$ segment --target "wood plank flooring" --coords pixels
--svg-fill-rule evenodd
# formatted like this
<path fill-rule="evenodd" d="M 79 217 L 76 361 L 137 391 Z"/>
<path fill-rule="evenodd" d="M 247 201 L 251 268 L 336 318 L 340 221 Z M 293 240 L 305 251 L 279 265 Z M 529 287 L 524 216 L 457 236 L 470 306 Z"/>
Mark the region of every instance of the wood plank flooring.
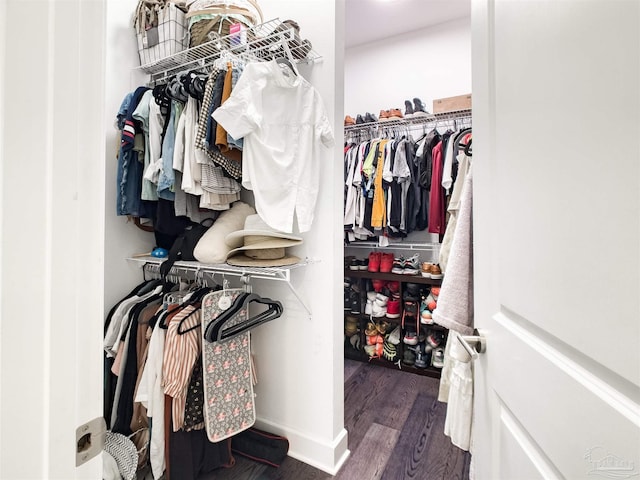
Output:
<path fill-rule="evenodd" d="M 289 457 L 285 460 L 280 468 L 270 467 L 236 456 L 236 464 L 232 469 L 220 470 L 202 476 L 199 480 L 383 480 L 437 480 L 469 479 L 470 455 L 451 444 L 450 439 L 443 434 L 446 405 L 437 401 L 439 380 L 432 378 L 384 368 L 345 359 L 344 377 L 345 381 L 345 426 L 348 432 L 350 457 L 335 477 Z"/>

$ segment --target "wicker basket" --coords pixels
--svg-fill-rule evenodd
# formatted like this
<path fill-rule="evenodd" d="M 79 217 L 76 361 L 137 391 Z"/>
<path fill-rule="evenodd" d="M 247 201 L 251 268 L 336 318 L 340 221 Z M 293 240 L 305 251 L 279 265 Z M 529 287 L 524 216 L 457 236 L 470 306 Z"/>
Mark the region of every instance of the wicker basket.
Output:
<path fill-rule="evenodd" d="M 230 26 L 235 23 L 240 23 L 250 28 L 263 22 L 262 13 L 256 0 L 236 0 L 232 1 L 216 0 L 194 0 L 187 3 L 188 11 L 186 16 L 189 26 L 189 46 L 194 47 L 212 40 L 210 33 L 219 36 L 227 36 L 230 32 Z"/>

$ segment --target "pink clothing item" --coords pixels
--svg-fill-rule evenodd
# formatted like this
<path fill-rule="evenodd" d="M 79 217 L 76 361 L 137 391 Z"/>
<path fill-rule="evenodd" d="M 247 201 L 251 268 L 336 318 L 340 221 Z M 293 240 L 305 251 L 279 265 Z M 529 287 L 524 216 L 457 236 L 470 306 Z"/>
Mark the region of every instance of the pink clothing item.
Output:
<path fill-rule="evenodd" d="M 118 349 L 115 357 L 114 362 L 111 368 L 111 371 L 114 375 L 119 376 L 120 370 L 122 364 L 123 348 L 123 344 L 122 342 L 118 345 Z"/>
<path fill-rule="evenodd" d="M 183 428 L 187 388 L 190 380 L 193 367 L 201 351 L 201 313 L 199 306 L 189 305 L 176 314 L 171 320 L 167 329 L 163 357 L 163 380 L 162 385 L 166 395 L 173 397 L 172 408 L 173 431 L 177 431 Z M 184 321 L 180 331 L 187 331 L 181 334 L 177 332 L 182 320 Z"/>
<path fill-rule="evenodd" d="M 432 171 L 431 184 L 429 196 L 429 207 L 428 230 L 431 233 L 444 234 L 446 229 L 446 203 L 444 189 L 441 185 L 442 181 L 443 167 L 443 159 L 442 142 L 440 142 L 432 149 Z"/>

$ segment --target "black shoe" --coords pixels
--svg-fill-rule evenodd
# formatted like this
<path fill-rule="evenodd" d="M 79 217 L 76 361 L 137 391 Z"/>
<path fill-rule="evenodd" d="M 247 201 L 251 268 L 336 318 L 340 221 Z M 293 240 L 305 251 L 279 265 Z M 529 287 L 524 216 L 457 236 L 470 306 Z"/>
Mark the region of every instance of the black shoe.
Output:
<path fill-rule="evenodd" d="M 421 289 L 423 287 L 419 284 L 413 283 L 406 283 L 405 286 L 405 293 L 414 298 L 414 299 L 419 298 Z"/>
<path fill-rule="evenodd" d="M 367 123 L 372 123 L 377 122 L 377 117 L 374 115 L 368 112 L 367 112 L 364 117 L 364 122 Z"/>
<path fill-rule="evenodd" d="M 414 98 L 413 100 L 414 104 L 414 115 L 412 116 L 425 116 L 429 114 L 429 112 L 427 111 L 425 106 L 422 101 L 418 98 Z"/>
<path fill-rule="evenodd" d="M 365 121 L 362 116 L 363 115 L 358 114 L 356 118 L 356 124 L 361 124 L 365 123 Z"/>
<path fill-rule="evenodd" d="M 426 368 L 427 364 L 426 355 L 424 351 L 424 343 L 420 343 L 416 346 L 415 351 L 415 359 L 414 363 L 416 368 Z"/>
<path fill-rule="evenodd" d="M 351 308 L 351 302 L 350 287 L 346 285 L 345 284 L 344 291 L 344 310 L 348 312 Z"/>
<path fill-rule="evenodd" d="M 402 363 L 406 365 L 412 366 L 415 364 L 416 356 L 414 349 L 406 347 L 404 349 Z"/>
<path fill-rule="evenodd" d="M 350 310 L 352 314 L 360 314 L 361 312 L 361 305 L 360 296 L 359 292 L 356 292 L 352 290 L 350 294 Z"/>
<path fill-rule="evenodd" d="M 405 112 L 404 117 L 406 118 L 410 118 L 414 116 L 414 111 L 413 106 L 410 100 L 405 100 Z"/>

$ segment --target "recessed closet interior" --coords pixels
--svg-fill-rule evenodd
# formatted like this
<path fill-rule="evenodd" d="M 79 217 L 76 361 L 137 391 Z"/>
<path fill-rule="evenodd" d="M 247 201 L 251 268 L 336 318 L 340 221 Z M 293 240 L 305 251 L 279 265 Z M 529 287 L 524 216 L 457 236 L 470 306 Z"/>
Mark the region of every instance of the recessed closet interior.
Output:
<path fill-rule="evenodd" d="M 342 367 L 342 268 L 344 255 L 352 249 L 342 249 L 342 226 L 334 219 L 341 218 L 342 190 L 342 154 L 337 148 L 333 155 L 328 157 L 320 178 L 322 195 L 318 202 L 314 227 L 294 253 L 309 259 L 308 265 L 293 272 L 291 281 L 311 312 L 279 282 L 252 280 L 262 294 L 284 301 L 285 312 L 278 322 L 260 327 L 251 337 L 259 372 L 256 401 L 258 425 L 290 438 L 292 456 L 328 472 L 334 472 L 349 455 L 346 446 L 348 434 L 343 428 Z M 446 2 L 434 2 L 440 11 L 440 19 L 422 24 L 405 23 L 405 28 L 374 39 L 354 38 L 349 34 L 343 37 L 342 20 L 346 31 L 376 3 L 387 9 L 385 18 L 369 18 L 367 28 L 376 28 L 393 18 L 406 18 L 409 11 L 419 9 L 421 15 L 429 16 L 428 8 L 421 2 L 367 2 L 352 0 L 327 7 L 326 2 L 294 2 L 263 0 L 260 4 L 266 18 L 292 18 L 300 24 L 303 36 L 312 40 L 314 49 L 324 58 L 314 64 L 301 66 L 300 71 L 320 92 L 329 116 L 333 120 L 336 143 L 341 144 L 344 113 L 375 113 L 392 108 L 404 109 L 404 100 L 420 98 L 429 109 L 434 99 L 467 93 L 471 91 L 470 38 L 470 19 L 463 5 L 450 6 L 451 12 L 442 13 Z M 106 176 L 105 309 L 114 304 L 129 287 L 141 279 L 140 264 L 124 260 L 137 253 L 148 252 L 153 243 L 151 236 L 113 214 L 115 199 L 115 156 L 119 139 L 113 124 L 114 115 L 125 93 L 147 79 L 138 69 L 139 61 L 130 21 L 137 1 L 124 0 L 108 4 L 107 15 L 106 150 Z M 411 241 L 431 245 L 437 242 L 437 235 L 415 232 Z M 434 254 L 433 246 L 424 248 L 425 255 Z M 335 35 L 326 35 L 327 27 Z"/>
<path fill-rule="evenodd" d="M 252 331 L 252 347 L 258 374 L 256 389 L 256 427 L 286 436 L 291 444 L 289 455 L 328 472 L 334 472 L 347 456 L 347 432 L 343 429 L 342 359 L 339 312 L 342 306 L 337 304 L 341 280 L 341 231 L 334 224 L 340 202 L 339 151 L 326 149 L 319 181 L 321 194 L 317 203 L 312 229 L 303 235 L 303 244 L 290 249 L 291 253 L 307 260 L 309 264 L 291 271 L 290 286 L 295 289 L 295 294 L 283 282 L 251 278 L 252 289 L 262 295 L 282 302 L 285 311 L 277 321 L 264 324 Z M 119 140 L 114 124 L 115 115 L 124 95 L 145 81 L 146 77 L 137 69 L 139 62 L 135 38 L 130 18 L 136 7 L 137 0 L 124 0 L 107 4 L 107 31 L 106 134 L 107 138 L 105 174 L 106 178 L 105 309 L 109 308 L 143 278 L 140 264 L 125 260 L 133 255 L 150 251 L 153 246 L 153 235 L 142 231 L 122 217 L 115 216 L 115 157 Z M 312 41 L 314 50 L 322 56 L 321 60 L 308 65 L 300 64 L 299 71 L 320 94 L 335 136 L 341 137 L 341 86 L 336 87 L 336 78 L 342 85 L 341 9 L 324 1 L 302 2 L 264 0 L 259 2 L 264 19 L 293 19 L 300 25 L 301 36 Z"/>

